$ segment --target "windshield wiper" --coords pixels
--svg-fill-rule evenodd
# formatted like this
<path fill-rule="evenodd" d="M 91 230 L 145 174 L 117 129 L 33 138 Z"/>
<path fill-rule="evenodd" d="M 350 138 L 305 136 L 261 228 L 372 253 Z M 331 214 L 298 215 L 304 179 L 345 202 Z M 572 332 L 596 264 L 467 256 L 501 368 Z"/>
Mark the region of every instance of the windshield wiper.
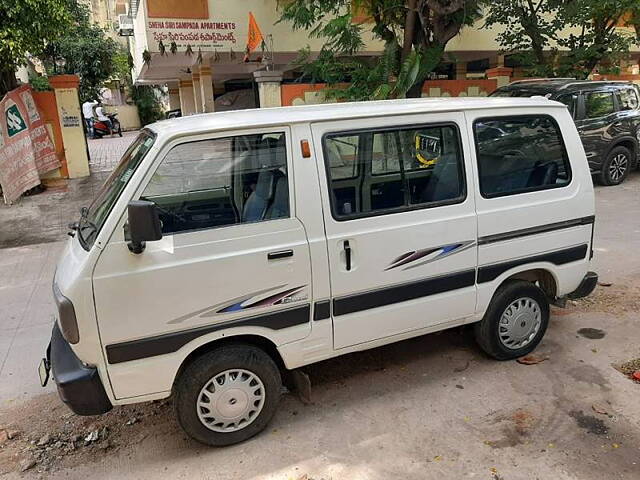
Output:
<path fill-rule="evenodd" d="M 87 239 L 84 237 L 83 232 L 86 229 L 91 229 L 92 233 L 96 233 L 97 229 L 96 225 L 88 220 L 89 208 L 85 206 L 80 208 L 81 216 L 78 222 L 73 222 L 68 225 L 71 231 L 67 233 L 71 236 L 75 236 L 75 231 L 79 232 L 81 240 L 86 243 Z"/>
<path fill-rule="evenodd" d="M 72 222 L 68 224 L 69 231 L 66 234 L 72 237 L 75 237 L 75 232 L 78 231 L 80 223 L 84 220 L 85 220 L 88 214 L 88 208 L 86 207 L 81 207 L 80 211 L 81 215 L 81 216 L 79 221 Z"/>

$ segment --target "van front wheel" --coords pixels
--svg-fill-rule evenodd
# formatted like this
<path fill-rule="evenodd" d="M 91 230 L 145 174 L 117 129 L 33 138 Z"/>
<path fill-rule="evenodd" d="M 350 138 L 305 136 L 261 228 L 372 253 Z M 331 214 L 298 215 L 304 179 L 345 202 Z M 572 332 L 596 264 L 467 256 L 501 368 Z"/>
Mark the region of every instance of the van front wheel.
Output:
<path fill-rule="evenodd" d="M 534 284 L 526 281 L 517 280 L 506 283 L 497 290 L 482 320 L 476 324 L 475 329 L 476 340 L 482 349 L 489 355 L 498 360 L 506 360 L 518 358 L 527 354 L 534 350 L 543 337 L 547 328 L 549 319 L 549 303 L 543 291 Z"/>
<path fill-rule="evenodd" d="M 199 442 L 213 446 L 224 446 L 238 443 L 254 436 L 264 429 L 274 414 L 280 399 L 281 387 L 281 377 L 278 368 L 269 355 L 259 348 L 249 345 L 238 344 L 223 346 L 198 358 L 185 368 L 174 386 L 175 397 L 174 406 L 179 424 L 185 432 Z"/>

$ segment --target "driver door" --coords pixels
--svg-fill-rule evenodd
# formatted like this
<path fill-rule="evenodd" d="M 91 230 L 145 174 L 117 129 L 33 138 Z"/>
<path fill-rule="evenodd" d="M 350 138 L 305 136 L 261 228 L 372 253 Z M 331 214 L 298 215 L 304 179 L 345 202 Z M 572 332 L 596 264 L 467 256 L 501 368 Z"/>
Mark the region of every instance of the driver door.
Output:
<path fill-rule="evenodd" d="M 303 338 L 310 331 L 309 314 L 311 283 L 309 247 L 303 226 L 295 216 L 292 192 L 291 150 L 288 129 L 279 127 L 266 131 L 254 131 L 236 135 L 181 140 L 170 149 L 136 197 L 156 202 L 163 225 L 163 239 L 147 243 L 144 253 L 136 255 L 129 252 L 124 232 L 124 218 L 99 258 L 94 274 L 94 294 L 101 340 L 108 363 L 108 372 L 117 399 L 172 388 L 157 379 L 161 374 L 149 377 L 149 371 L 166 371 L 164 359 L 187 344 L 169 346 L 167 340 L 188 337 L 196 340 L 203 329 L 232 321 L 243 334 L 260 327 L 268 337 L 283 343 Z M 114 358 L 113 348 L 121 350 L 124 345 L 126 355 Z M 130 368 L 133 361 L 144 362 L 148 368 Z"/>

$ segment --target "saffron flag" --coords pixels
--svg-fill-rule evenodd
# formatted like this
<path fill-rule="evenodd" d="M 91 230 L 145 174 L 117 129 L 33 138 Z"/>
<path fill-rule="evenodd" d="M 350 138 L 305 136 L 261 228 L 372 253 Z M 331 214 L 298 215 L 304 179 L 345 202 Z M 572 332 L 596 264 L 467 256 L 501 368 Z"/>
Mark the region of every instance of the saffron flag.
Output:
<path fill-rule="evenodd" d="M 248 32 L 247 53 L 254 51 L 263 41 L 263 37 L 259 27 L 252 13 L 253 12 L 249 12 L 249 28 Z"/>

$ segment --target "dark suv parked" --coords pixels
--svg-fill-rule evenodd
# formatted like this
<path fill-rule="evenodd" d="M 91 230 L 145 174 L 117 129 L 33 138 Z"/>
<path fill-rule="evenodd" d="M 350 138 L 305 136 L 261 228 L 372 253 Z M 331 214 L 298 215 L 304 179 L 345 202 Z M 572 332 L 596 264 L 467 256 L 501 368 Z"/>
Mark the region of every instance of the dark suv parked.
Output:
<path fill-rule="evenodd" d="M 636 168 L 640 151 L 640 91 L 637 86 L 629 82 L 601 81 L 580 81 L 572 79 L 541 79 L 517 81 L 494 91 L 490 96 L 519 97 L 539 95 L 564 103 L 572 115 L 580 135 L 592 173 L 597 175 L 603 185 L 616 185 L 623 182 L 631 170 Z"/>

